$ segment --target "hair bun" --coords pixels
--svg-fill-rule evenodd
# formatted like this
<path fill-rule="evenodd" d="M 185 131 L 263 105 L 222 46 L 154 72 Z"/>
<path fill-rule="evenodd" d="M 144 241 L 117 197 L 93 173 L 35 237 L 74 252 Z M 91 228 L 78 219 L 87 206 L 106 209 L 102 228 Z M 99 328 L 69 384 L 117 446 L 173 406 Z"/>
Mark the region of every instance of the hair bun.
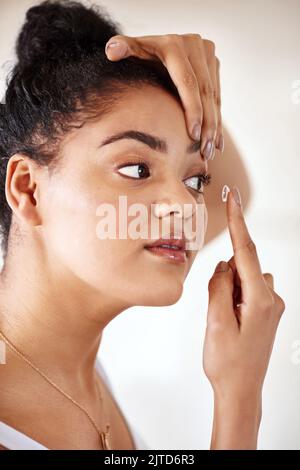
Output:
<path fill-rule="evenodd" d="M 16 46 L 16 52 L 20 67 L 25 67 L 37 64 L 41 61 L 56 61 L 62 58 L 76 58 L 79 54 L 91 52 L 95 48 L 104 47 L 109 38 L 117 34 L 122 34 L 121 29 L 118 23 L 112 21 L 108 13 L 101 8 L 94 5 L 88 8 L 76 1 L 62 0 L 46 0 L 40 4 L 31 8 L 27 12 L 25 22 L 17 39 Z M 118 32 L 116 29 L 116 23 L 118 26 Z"/>

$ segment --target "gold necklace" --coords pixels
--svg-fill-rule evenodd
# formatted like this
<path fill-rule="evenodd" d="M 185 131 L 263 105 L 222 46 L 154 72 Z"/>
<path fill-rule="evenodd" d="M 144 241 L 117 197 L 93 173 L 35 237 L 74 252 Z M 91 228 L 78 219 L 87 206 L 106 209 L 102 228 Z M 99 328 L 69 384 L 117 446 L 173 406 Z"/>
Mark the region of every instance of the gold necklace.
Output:
<path fill-rule="evenodd" d="M 96 430 L 99 436 L 100 440 L 101 449 L 106 450 L 112 450 L 110 446 L 109 440 L 110 428 L 110 424 L 106 423 L 106 431 L 101 431 L 95 421 L 86 409 L 64 391 L 50 379 L 47 376 L 44 372 L 43 372 L 28 359 L 28 357 L 18 350 L 14 344 L 0 331 L 0 335 L 11 349 L 21 358 L 32 368 L 37 372 L 51 385 L 58 391 L 62 394 L 82 411 L 84 412 Z M 96 387 L 102 404 L 103 404 L 103 400 L 101 392 L 97 380 L 96 381 Z"/>

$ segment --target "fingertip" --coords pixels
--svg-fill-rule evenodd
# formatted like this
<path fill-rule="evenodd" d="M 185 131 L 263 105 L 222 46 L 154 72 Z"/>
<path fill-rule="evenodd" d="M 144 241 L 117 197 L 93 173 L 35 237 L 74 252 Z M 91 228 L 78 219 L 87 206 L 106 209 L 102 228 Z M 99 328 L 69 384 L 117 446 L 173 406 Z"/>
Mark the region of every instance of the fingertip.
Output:
<path fill-rule="evenodd" d="M 110 60 L 113 59 L 117 60 L 115 59 L 125 58 L 125 57 L 128 53 L 128 46 L 124 42 L 116 41 L 111 41 L 113 42 L 108 42 L 105 48 L 105 51 L 107 56 Z"/>
<path fill-rule="evenodd" d="M 230 191 L 230 188 L 226 185 L 224 185 L 222 189 L 221 196 L 223 202 L 227 202 L 228 195 Z"/>
<path fill-rule="evenodd" d="M 242 204 L 241 195 L 239 190 L 237 186 L 233 186 L 232 190 L 232 194 L 235 202 L 237 206 L 239 206 L 240 210 L 242 208 Z"/>
<path fill-rule="evenodd" d="M 222 153 L 224 152 L 224 138 L 222 134 L 221 133 L 217 141 L 216 148 L 217 149 Z"/>
<path fill-rule="evenodd" d="M 233 273 L 234 272 L 236 271 L 236 266 L 234 256 L 232 256 L 228 262 L 229 265 Z"/>
<path fill-rule="evenodd" d="M 270 273 L 264 273 L 263 275 L 264 279 L 268 286 L 272 288 L 273 290 L 274 288 L 274 278 L 272 274 Z"/>
<path fill-rule="evenodd" d="M 193 123 L 190 129 L 190 134 L 193 139 L 197 141 L 200 140 L 201 132 L 201 126 L 200 122 Z"/>
<path fill-rule="evenodd" d="M 228 202 L 227 206 L 229 211 L 233 211 L 232 210 L 240 212 L 242 211 L 242 206 L 240 193 L 236 185 L 232 187 L 234 188 L 230 188 L 226 185 L 224 185 L 222 189 L 221 197 L 223 202 Z"/>
<path fill-rule="evenodd" d="M 224 272 L 228 271 L 229 270 L 229 266 L 227 262 L 223 261 L 220 261 L 217 265 L 215 269 L 215 273 Z"/>

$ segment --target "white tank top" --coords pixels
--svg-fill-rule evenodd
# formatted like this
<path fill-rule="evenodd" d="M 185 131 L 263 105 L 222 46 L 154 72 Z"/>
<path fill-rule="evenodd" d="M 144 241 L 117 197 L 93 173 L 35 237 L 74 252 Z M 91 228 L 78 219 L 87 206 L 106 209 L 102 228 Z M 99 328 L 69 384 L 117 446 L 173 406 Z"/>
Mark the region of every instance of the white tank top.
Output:
<path fill-rule="evenodd" d="M 1 445 L 11 450 L 49 450 L 49 449 L 33 439 L 1 421 L 0 422 L 0 445 Z M 143 439 L 139 434 L 130 424 L 126 418 L 121 408 L 114 395 L 113 389 L 109 379 L 98 356 L 95 365 L 96 369 L 106 384 L 118 405 L 119 406 L 129 430 L 133 438 L 136 450 L 140 450 L 144 449 L 149 450 L 149 448 Z"/>

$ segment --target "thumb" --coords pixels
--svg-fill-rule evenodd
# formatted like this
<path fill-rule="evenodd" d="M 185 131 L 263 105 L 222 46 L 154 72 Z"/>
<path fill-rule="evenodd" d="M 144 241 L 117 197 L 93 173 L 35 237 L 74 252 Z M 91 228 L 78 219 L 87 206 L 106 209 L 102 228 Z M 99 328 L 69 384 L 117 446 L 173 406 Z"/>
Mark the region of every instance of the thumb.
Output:
<path fill-rule="evenodd" d="M 105 52 L 109 60 L 119 60 L 119 59 L 128 57 L 130 54 L 130 49 L 127 38 L 124 36 L 115 36 L 111 38 L 110 38 L 105 47 Z"/>
<path fill-rule="evenodd" d="M 208 323 L 215 325 L 224 325 L 224 324 L 233 326 L 236 321 L 233 306 L 234 274 L 230 266 L 226 261 L 222 261 L 217 264 L 215 271 L 208 284 L 209 297 L 208 312 Z"/>

